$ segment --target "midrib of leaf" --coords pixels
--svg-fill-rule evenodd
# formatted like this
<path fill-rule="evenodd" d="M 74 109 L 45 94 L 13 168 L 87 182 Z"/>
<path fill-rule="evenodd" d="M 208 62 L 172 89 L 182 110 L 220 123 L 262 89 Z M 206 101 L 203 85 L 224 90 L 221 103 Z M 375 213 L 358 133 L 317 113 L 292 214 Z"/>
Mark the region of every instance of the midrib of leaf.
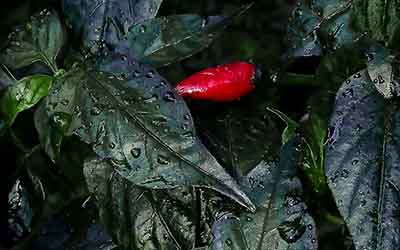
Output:
<path fill-rule="evenodd" d="M 178 152 L 177 152 L 173 149 L 167 144 L 162 141 L 159 137 L 146 127 L 146 125 L 142 123 L 142 121 L 132 112 L 127 111 L 124 104 L 117 99 L 109 90 L 107 86 L 105 85 L 95 77 L 93 77 L 91 72 L 89 72 L 88 77 L 92 78 L 117 104 L 121 111 L 127 114 L 143 131 L 150 136 L 158 143 L 163 147 L 167 149 L 170 153 L 174 154 L 177 158 L 181 160 L 185 163 L 189 165 L 191 167 L 198 170 L 203 174 L 209 177 L 220 184 L 224 186 L 226 186 L 227 185 L 223 183 L 217 178 L 215 178 L 209 174 L 197 165 L 187 159 L 182 155 Z"/>
<path fill-rule="evenodd" d="M 385 189 L 386 177 L 386 168 L 385 159 L 387 140 L 387 135 L 390 131 L 392 129 L 391 124 L 392 117 L 393 113 L 393 103 L 387 102 L 385 106 L 385 113 L 383 121 L 384 130 L 383 133 L 383 144 L 381 149 L 381 153 L 380 176 L 379 186 L 378 207 L 378 221 L 377 236 L 376 234 L 377 240 L 377 249 L 381 249 L 382 245 L 382 236 L 383 232 L 382 225 L 383 224 L 382 217 L 384 206 L 383 202 L 384 202 Z"/>
<path fill-rule="evenodd" d="M 159 207 L 157 206 L 152 194 L 145 194 L 145 195 L 150 202 L 151 205 L 157 216 L 160 220 L 164 228 L 172 239 L 174 243 L 178 250 L 182 250 L 183 249 L 181 245 L 180 245 L 178 241 L 173 234 L 169 227 L 167 222 L 165 221 L 164 217 L 160 212 Z"/>
<path fill-rule="evenodd" d="M 270 199 L 269 200 L 267 210 L 264 218 L 262 232 L 257 248 L 257 250 L 263 250 L 262 245 L 263 244 L 263 240 L 267 232 L 266 231 L 270 226 L 269 224 L 270 212 L 272 208 L 272 204 L 275 200 L 276 190 L 277 192 L 277 186 L 280 181 L 280 176 L 278 176 L 277 180 L 274 184 Z M 274 169 L 279 172 L 279 166 L 276 166 Z M 269 232 L 273 230 L 268 231 Z"/>

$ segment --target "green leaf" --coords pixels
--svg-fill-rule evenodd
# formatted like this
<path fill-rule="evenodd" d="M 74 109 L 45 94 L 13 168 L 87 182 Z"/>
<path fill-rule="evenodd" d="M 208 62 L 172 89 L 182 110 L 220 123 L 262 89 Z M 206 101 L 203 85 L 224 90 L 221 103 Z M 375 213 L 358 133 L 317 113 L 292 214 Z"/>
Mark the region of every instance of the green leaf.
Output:
<path fill-rule="evenodd" d="M 299 126 L 299 124 L 290 118 L 280 111 L 271 107 L 267 107 L 267 110 L 278 116 L 280 119 L 286 123 L 286 127 L 283 132 L 282 135 L 282 144 L 286 144 L 294 135 L 296 130 Z"/>
<path fill-rule="evenodd" d="M 346 0 L 317 0 L 315 1 L 300 1 L 293 10 L 289 21 L 287 38 L 289 43 L 289 48 L 287 54 L 288 58 L 293 58 L 315 56 L 321 56 L 323 47 L 330 51 L 334 51 L 343 47 L 351 47 L 363 36 L 355 31 L 351 28 L 352 1 Z"/>
<path fill-rule="evenodd" d="M 398 48 L 400 23 L 399 12 L 398 6 L 396 2 L 389 1 L 369 0 L 354 0 L 353 3 L 353 22 L 355 27 L 361 32 L 366 32 L 372 38 L 378 41 L 383 41 L 387 45 Z"/>
<path fill-rule="evenodd" d="M 224 29 L 232 22 L 234 18 L 241 15 L 251 7 L 251 4 L 243 7 L 230 16 L 224 17 L 213 16 L 206 18 L 196 15 L 178 15 L 151 19 L 135 25 L 129 30 L 128 37 L 128 44 L 122 43 L 117 51 L 124 52 L 128 51 L 139 61 L 150 64 L 156 67 L 164 66 L 187 58 L 207 48 Z"/>
<path fill-rule="evenodd" d="M 140 71 L 130 71 L 126 78 L 79 67 L 76 67 L 58 79 L 50 94 L 45 100 L 35 115 L 35 124 L 39 134 L 41 143 L 52 159 L 56 159 L 63 136 L 76 135 L 84 142 L 90 145 L 96 154 L 100 157 L 106 159 L 111 163 L 118 173 L 137 185 L 154 189 L 165 188 L 174 188 L 180 186 L 201 186 L 214 189 L 232 198 L 243 205 L 252 208 L 252 204 L 239 188 L 234 180 L 230 177 L 201 143 L 197 137 L 189 110 L 181 97 L 151 68 L 139 67 Z M 123 69 L 128 69 L 128 65 L 137 65 L 125 60 Z M 120 67 L 122 62 L 120 59 L 116 65 Z"/>
<path fill-rule="evenodd" d="M 35 75 L 28 77 L 24 78 L 18 81 L 13 85 L 7 89 L 0 99 L 0 112 L 5 121 L 8 126 L 11 126 L 18 114 L 23 111 L 29 109 L 38 103 L 43 97 L 47 96 L 49 91 L 52 86 L 53 81 L 53 77 L 45 75 Z"/>
<path fill-rule="evenodd" d="M 115 47 L 119 42 L 127 33 L 129 28 L 135 24 L 155 17 L 163 0 L 74 0 L 63 0 L 62 5 L 64 13 L 67 17 L 69 24 L 77 34 L 82 35 L 84 47 L 94 53 L 101 52 L 105 45 L 108 47 Z"/>
<path fill-rule="evenodd" d="M 397 215 L 400 205 L 398 183 L 400 179 L 398 155 L 399 149 L 399 107 L 398 98 L 386 99 L 378 92 L 366 70 L 361 70 L 346 80 L 338 92 L 336 98 L 335 109 L 331 118 L 328 145 L 325 158 L 325 172 L 328 179 L 328 183 L 340 212 L 344 219 L 353 238 L 356 250 L 373 249 L 398 249 L 398 232 L 400 228 L 400 221 Z"/>
<path fill-rule="evenodd" d="M 309 116 L 309 120 L 305 122 L 302 127 L 304 132 L 304 157 L 303 161 L 304 171 L 309 178 L 312 184 L 314 191 L 318 193 L 325 191 L 326 184 L 324 170 L 324 164 L 325 148 L 327 132 L 328 129 L 326 120 L 321 118 L 317 113 L 310 112 Z"/>
<path fill-rule="evenodd" d="M 298 138 L 295 138 L 282 147 L 279 164 L 270 163 L 262 161 L 245 177 L 241 179 L 240 184 L 252 200 L 256 205 L 257 209 L 255 213 L 242 212 L 237 214 L 233 214 L 228 212 L 222 213 L 214 224 L 212 231 L 214 237 L 213 242 L 213 249 L 217 250 L 230 249 L 252 250 L 261 249 L 317 249 L 317 245 L 315 224 L 312 218 L 307 212 L 307 208 L 301 198 L 302 192 L 300 181 L 297 177 L 296 163 L 299 159 L 300 153 L 298 149 Z"/>
<path fill-rule="evenodd" d="M 0 55 L 0 61 L 8 67 L 14 69 L 18 69 L 32 64 L 35 62 L 40 61 L 44 63 L 55 72 L 57 71 L 57 66 L 56 61 L 59 54 L 65 43 L 66 37 L 65 31 L 57 14 L 54 11 L 44 10 L 39 13 L 31 17 L 30 21 L 26 23 L 23 27 L 18 28 L 9 35 L 9 43 Z"/>
<path fill-rule="evenodd" d="M 135 187 L 132 183 L 119 175 L 107 161 L 95 159 L 86 160 L 84 171 L 90 192 L 94 193 L 100 212 L 100 218 L 102 222 L 108 230 L 117 244 L 124 249 L 155 249 L 159 250 L 163 249 L 167 250 L 180 249 L 194 249 L 196 241 L 196 222 L 194 213 L 198 212 L 192 207 L 195 203 L 190 191 L 180 188 L 169 191 L 153 191 Z"/>

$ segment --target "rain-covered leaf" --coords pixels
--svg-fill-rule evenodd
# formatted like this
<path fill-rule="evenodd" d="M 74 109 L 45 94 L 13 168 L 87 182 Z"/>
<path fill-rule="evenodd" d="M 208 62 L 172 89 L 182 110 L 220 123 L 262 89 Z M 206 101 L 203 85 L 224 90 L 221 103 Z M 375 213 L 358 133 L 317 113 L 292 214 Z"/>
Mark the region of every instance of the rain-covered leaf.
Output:
<path fill-rule="evenodd" d="M 5 48 L 0 52 L 0 61 L 9 68 L 16 69 L 31 65 L 35 62 L 40 61 L 44 63 L 55 72 L 57 71 L 57 67 L 56 60 L 61 51 L 66 39 L 65 31 L 57 14 L 54 11 L 44 10 L 39 13 L 31 17 L 30 21 L 23 26 L 18 28 L 9 35 L 9 41 Z"/>
<path fill-rule="evenodd" d="M 399 65 L 398 59 L 393 55 L 391 50 L 387 49 L 386 47 L 374 45 L 369 48 L 367 56 L 369 60 L 367 70 L 369 76 L 372 81 L 377 89 L 385 98 L 389 99 L 395 96 L 400 96 L 399 70 Z"/>
<path fill-rule="evenodd" d="M 355 27 L 361 32 L 365 32 L 372 38 L 378 41 L 382 41 L 387 45 L 398 48 L 398 44 L 400 40 L 399 34 L 400 22 L 398 3 L 394 1 L 366 0 L 354 0 L 352 6 L 353 16 L 353 22 Z"/>
<path fill-rule="evenodd" d="M 8 126 L 11 126 L 15 119 L 19 113 L 32 107 L 38 103 L 41 99 L 47 95 L 52 85 L 53 81 L 53 77 L 45 75 L 36 75 L 24 78 L 18 81 L 13 85 L 7 89 L 0 99 L 0 113 L 3 118 Z"/>
<path fill-rule="evenodd" d="M 300 125 L 282 112 L 276 109 L 271 107 L 267 107 L 267 110 L 271 112 L 277 116 L 284 122 L 286 123 L 286 126 L 283 132 L 282 133 L 282 145 L 286 144 L 294 135 L 296 130 L 299 126 Z"/>
<path fill-rule="evenodd" d="M 34 212 L 30 203 L 29 196 L 26 185 L 19 179 L 17 179 L 8 195 L 8 206 L 7 217 L 8 227 L 7 236 L 11 241 L 15 243 L 27 236 L 32 230 L 32 223 Z"/>
<path fill-rule="evenodd" d="M 297 164 L 299 159 L 300 153 L 298 149 L 298 139 L 296 138 L 291 140 L 283 146 L 280 157 L 279 163 L 270 163 L 263 160 L 240 181 L 242 187 L 256 205 L 257 209 L 255 213 L 242 212 L 238 214 L 227 212 L 221 213 L 213 226 L 213 250 L 237 249 L 244 250 L 273 249 L 293 249 L 300 250 L 317 249 L 317 245 L 315 224 L 311 216 L 308 214 L 306 206 L 302 199 L 302 190 L 300 180 L 296 177 L 297 171 Z"/>
<path fill-rule="evenodd" d="M 119 41 L 125 37 L 130 27 L 135 24 L 155 17 L 163 0 L 62 0 L 63 13 L 67 16 L 67 20 L 74 31 L 82 36 L 84 47 L 94 53 L 101 51 L 106 45 L 108 48 L 117 46 Z"/>
<path fill-rule="evenodd" d="M 99 72 L 81 67 L 76 67 L 57 80 L 51 92 L 39 108 L 35 116 L 35 122 L 43 147 L 53 160 L 57 157 L 63 136 L 76 135 L 84 142 L 90 145 L 94 151 L 99 157 L 108 159 L 118 173 L 137 185 L 150 188 L 174 188 L 180 186 L 201 186 L 214 189 L 232 198 L 243 205 L 252 208 L 252 204 L 239 188 L 236 183 L 224 170 L 207 150 L 197 137 L 189 110 L 181 97 L 153 69 L 139 66 L 122 55 L 118 61 L 112 61 L 102 66 L 104 70 L 118 74 L 114 75 L 103 72 Z M 125 79 L 117 72 L 122 69 Z"/>
<path fill-rule="evenodd" d="M 199 52 L 208 47 L 223 30 L 232 22 L 234 18 L 241 15 L 252 6 L 246 5 L 230 16 L 226 17 L 213 16 L 206 18 L 196 15 L 177 15 L 152 19 L 146 21 L 135 25 L 130 29 L 127 37 L 128 41 L 122 41 L 117 51 L 131 54 L 139 61 L 150 64 L 156 67 L 164 66 L 187 58 Z"/>
<path fill-rule="evenodd" d="M 116 243 L 124 249 L 145 249 L 170 250 L 177 249 L 181 250 L 186 249 L 194 249 L 196 241 L 196 219 L 197 215 L 194 215 L 197 211 L 193 204 L 196 204 L 192 193 L 184 188 L 180 188 L 168 191 L 154 191 L 143 189 L 136 187 L 130 182 L 118 174 L 112 166 L 104 160 L 91 159 L 86 161 L 85 165 L 84 172 L 89 189 L 94 195 L 100 211 L 100 219 L 112 236 Z"/>
<path fill-rule="evenodd" d="M 294 58 L 316 56 L 321 56 L 323 47 L 329 51 L 333 51 L 342 47 L 352 46 L 355 42 L 363 36 L 353 31 L 351 25 L 352 1 L 346 0 L 323 0 L 307 1 L 301 0 L 293 10 L 289 21 L 287 38 L 289 43 L 289 49 L 286 55 L 290 58 Z"/>
<path fill-rule="evenodd" d="M 400 206 L 398 183 L 400 179 L 399 170 L 399 137 L 400 129 L 399 104 L 397 98 L 385 99 L 377 90 L 368 74 L 368 70 L 362 70 L 348 78 L 337 93 L 335 109 L 331 118 L 328 144 L 325 160 L 325 172 L 328 179 L 328 183 L 340 212 L 347 224 L 357 250 L 382 249 L 397 249 L 400 242 L 400 222 L 398 214 Z"/>

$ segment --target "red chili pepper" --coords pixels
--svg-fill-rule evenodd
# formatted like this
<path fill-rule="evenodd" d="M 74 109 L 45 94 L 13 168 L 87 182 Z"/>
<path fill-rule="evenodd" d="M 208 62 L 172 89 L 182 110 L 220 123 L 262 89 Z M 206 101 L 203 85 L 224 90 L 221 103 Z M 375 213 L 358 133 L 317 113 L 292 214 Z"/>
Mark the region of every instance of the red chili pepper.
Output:
<path fill-rule="evenodd" d="M 181 82 L 176 86 L 176 90 L 181 96 L 199 100 L 206 100 L 224 102 L 236 100 L 252 91 L 255 87 L 253 83 L 256 72 L 256 68 L 253 64 L 239 61 L 211 68 L 206 69 L 192 75 Z"/>

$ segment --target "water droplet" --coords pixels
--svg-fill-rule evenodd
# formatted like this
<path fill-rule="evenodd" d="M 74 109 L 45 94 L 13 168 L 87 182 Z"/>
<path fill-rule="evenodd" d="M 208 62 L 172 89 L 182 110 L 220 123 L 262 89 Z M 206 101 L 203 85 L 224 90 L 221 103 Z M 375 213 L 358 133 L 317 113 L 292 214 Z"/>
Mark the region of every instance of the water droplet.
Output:
<path fill-rule="evenodd" d="M 342 92 L 343 97 L 351 97 L 349 98 L 353 97 L 354 93 L 354 92 L 352 88 L 347 88 L 349 89 L 345 89 L 343 93 Z"/>
<path fill-rule="evenodd" d="M 69 104 L 69 100 L 65 99 L 61 102 L 62 105 L 67 106 Z"/>
<path fill-rule="evenodd" d="M 144 33 L 146 31 L 146 27 L 143 25 L 141 25 L 140 28 L 139 28 L 141 33 Z"/>
<path fill-rule="evenodd" d="M 155 76 L 155 72 L 152 70 L 150 70 L 146 75 L 147 78 L 153 78 Z"/>
<path fill-rule="evenodd" d="M 354 76 L 354 78 L 360 78 L 361 77 L 361 73 L 356 73 Z"/>
<path fill-rule="evenodd" d="M 132 148 L 130 152 L 131 154 L 134 158 L 138 158 L 139 157 L 141 153 L 141 149 L 139 148 Z"/>
<path fill-rule="evenodd" d="M 231 246 L 232 244 L 232 240 L 230 239 L 226 239 L 225 241 L 226 245 Z"/>
<path fill-rule="evenodd" d="M 142 100 L 146 103 L 150 103 L 154 102 L 158 100 L 158 96 L 155 94 L 152 95 L 152 96 L 145 98 Z"/>
<path fill-rule="evenodd" d="M 357 159 L 354 159 L 354 161 L 353 159 L 351 163 L 354 167 L 354 165 L 358 164 L 359 160 Z"/>
<path fill-rule="evenodd" d="M 113 149 L 114 149 L 116 145 L 114 144 L 116 143 L 111 142 L 109 145 L 110 148 Z"/>
<path fill-rule="evenodd" d="M 158 155 L 157 160 L 158 163 L 162 165 L 166 165 L 169 164 L 169 159 L 166 157 L 162 155 Z"/>
<path fill-rule="evenodd" d="M 347 178 L 349 175 L 349 171 L 345 169 L 344 168 L 341 172 L 341 177 L 343 178 Z"/>
<path fill-rule="evenodd" d="M 280 235 L 285 241 L 289 243 L 293 243 L 297 241 L 304 233 L 306 229 L 306 225 L 301 224 L 301 218 L 297 218 L 293 221 L 287 222 L 282 223 L 278 228 L 278 231 Z"/>
<path fill-rule="evenodd" d="M 95 116 L 99 115 L 102 111 L 98 106 L 93 106 L 91 110 L 91 114 Z"/>
<path fill-rule="evenodd" d="M 190 120 L 190 116 L 191 118 L 190 114 L 185 114 L 184 117 L 185 120 Z"/>
<path fill-rule="evenodd" d="M 163 99 L 167 102 L 175 102 L 176 100 L 176 98 L 173 92 L 169 91 L 165 93 L 163 97 Z"/>

